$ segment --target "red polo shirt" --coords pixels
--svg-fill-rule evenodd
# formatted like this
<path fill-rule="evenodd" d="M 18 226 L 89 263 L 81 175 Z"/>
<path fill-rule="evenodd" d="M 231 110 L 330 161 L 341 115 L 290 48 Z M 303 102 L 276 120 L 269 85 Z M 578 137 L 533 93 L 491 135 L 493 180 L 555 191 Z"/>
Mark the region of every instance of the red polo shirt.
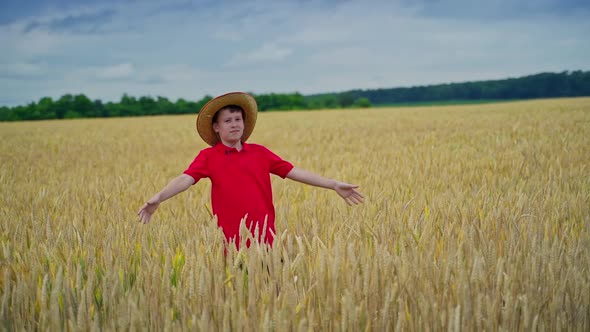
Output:
<path fill-rule="evenodd" d="M 261 234 L 266 218 L 265 242 L 272 245 L 275 228 L 275 211 L 273 203 L 270 173 L 274 174 L 284 178 L 293 168 L 292 164 L 284 160 L 263 146 L 255 144 L 242 143 L 243 147 L 241 151 L 226 146 L 219 142 L 215 146 L 202 150 L 184 173 L 194 178 L 196 184 L 201 178 L 210 178 L 212 185 L 211 197 L 213 212 L 217 217 L 218 225 L 222 228 L 228 242 L 235 240 L 239 249 L 239 228 L 241 220 L 247 216 L 246 225 L 253 232 L 257 226 Z"/>

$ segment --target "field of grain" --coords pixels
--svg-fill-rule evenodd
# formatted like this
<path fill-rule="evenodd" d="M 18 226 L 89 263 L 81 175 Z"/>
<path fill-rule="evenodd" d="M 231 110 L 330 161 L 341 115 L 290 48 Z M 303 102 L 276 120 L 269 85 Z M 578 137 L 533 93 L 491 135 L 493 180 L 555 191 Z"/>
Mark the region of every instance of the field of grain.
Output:
<path fill-rule="evenodd" d="M 149 225 L 138 224 L 136 213 L 143 203 L 174 177 L 183 172 L 204 144 L 194 129 L 195 116 L 180 116 L 0 123 L 0 328 L 4 330 L 318 330 L 432 331 L 447 330 L 590 330 L 590 98 L 580 98 L 477 105 L 271 113 L 262 113 L 250 142 L 261 143 L 297 166 L 329 177 L 359 184 L 366 204 L 350 208 L 336 193 L 273 177 L 278 232 L 273 250 L 267 252 L 256 246 L 223 256 L 223 236 L 211 215 L 208 179 L 162 204 Z"/>

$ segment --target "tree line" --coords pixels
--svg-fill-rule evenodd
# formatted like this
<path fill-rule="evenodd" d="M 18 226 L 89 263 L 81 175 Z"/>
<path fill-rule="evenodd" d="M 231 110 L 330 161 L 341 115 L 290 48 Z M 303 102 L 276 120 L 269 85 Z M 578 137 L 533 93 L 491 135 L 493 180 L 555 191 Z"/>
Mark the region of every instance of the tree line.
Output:
<path fill-rule="evenodd" d="M 255 95 L 260 111 L 348 108 L 363 108 L 375 105 L 389 105 L 399 103 L 439 102 L 448 101 L 507 100 L 539 98 L 586 96 L 590 96 L 590 72 L 579 71 L 565 72 L 559 73 L 543 73 L 517 78 L 460 83 L 443 84 L 402 88 L 362 90 L 353 90 L 337 93 L 328 93 L 305 96 L 297 92 L 284 94 L 275 93 Z M 37 102 L 32 102 L 26 105 L 13 107 L 0 107 L 0 121 L 38 120 L 74 118 L 139 116 L 174 114 L 195 114 L 213 97 L 208 95 L 197 101 L 191 101 L 180 98 L 174 102 L 164 97 L 143 96 L 138 98 L 124 94 L 118 102 L 103 102 L 99 100 L 92 100 L 83 94 L 67 94 L 56 100 L 49 97 L 42 98 Z"/>
<path fill-rule="evenodd" d="M 448 101 L 506 100 L 590 96 L 590 71 L 566 71 L 559 73 L 542 73 L 516 78 L 458 83 L 440 84 L 436 85 L 383 89 L 361 90 L 353 90 L 341 93 L 347 95 L 350 101 L 359 98 L 367 98 L 373 105 L 383 105 L 401 103 L 437 102 Z M 309 100 L 325 98 L 334 94 L 321 94 L 307 97 Z"/>
<path fill-rule="evenodd" d="M 49 97 L 45 97 L 37 101 L 24 106 L 8 107 L 0 107 L 0 121 L 40 120 L 103 117 L 121 117 L 181 114 L 196 114 L 213 97 L 208 95 L 197 101 L 189 101 L 181 98 L 173 102 L 165 97 L 159 96 L 155 98 L 148 96 L 138 98 L 124 94 L 118 102 L 109 102 L 105 103 L 100 100 L 92 100 L 83 94 L 67 94 L 56 100 Z M 268 94 L 254 95 L 260 111 L 279 110 L 299 110 L 325 108 L 360 107 L 370 107 L 368 100 L 361 98 L 349 104 L 340 102 L 339 97 L 327 98 L 323 101 L 309 103 L 301 93 L 283 94 L 272 93 Z"/>

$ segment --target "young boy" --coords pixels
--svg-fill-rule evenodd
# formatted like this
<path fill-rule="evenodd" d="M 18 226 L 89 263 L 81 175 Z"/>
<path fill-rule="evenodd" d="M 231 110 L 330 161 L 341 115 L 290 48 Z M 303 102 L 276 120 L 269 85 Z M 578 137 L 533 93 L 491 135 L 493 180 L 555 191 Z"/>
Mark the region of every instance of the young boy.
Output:
<path fill-rule="evenodd" d="M 257 229 L 266 243 L 272 246 L 275 230 L 275 211 L 273 203 L 270 173 L 314 186 L 335 190 L 349 205 L 363 203 L 363 197 L 357 190 L 358 186 L 329 179 L 295 167 L 263 146 L 245 142 L 253 131 L 257 116 L 257 105 L 253 96 L 240 92 L 232 92 L 213 99 L 202 108 L 197 117 L 197 130 L 202 139 L 211 146 L 201 151 L 184 173 L 175 178 L 158 193 L 148 200 L 138 212 L 139 222 L 148 223 L 160 203 L 187 189 L 202 178 L 209 178 L 212 183 L 211 197 L 213 212 L 228 242 L 235 241 L 237 247 L 240 247 L 239 231 L 240 223 L 244 220 L 247 227 L 253 232 Z"/>

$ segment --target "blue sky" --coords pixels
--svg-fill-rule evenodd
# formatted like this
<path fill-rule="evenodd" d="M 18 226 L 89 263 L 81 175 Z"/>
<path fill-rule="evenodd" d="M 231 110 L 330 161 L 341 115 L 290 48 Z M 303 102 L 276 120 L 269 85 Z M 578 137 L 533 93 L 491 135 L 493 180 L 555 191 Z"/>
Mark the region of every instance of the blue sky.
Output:
<path fill-rule="evenodd" d="M 27 0 L 15 1 L 0 0 L 0 106 L 14 106 L 36 101 L 45 96 L 57 98 L 66 93 L 83 93 L 92 99 L 119 101 L 123 93 L 135 96 L 151 95 L 194 100 L 235 90 L 259 93 L 299 91 L 304 94 L 360 89 L 383 88 L 513 77 L 547 71 L 590 70 L 590 1 L 556 0 L 490 0 L 486 1 L 440 0 L 341 1 L 337 0 L 259 1 L 152 1 Z"/>

